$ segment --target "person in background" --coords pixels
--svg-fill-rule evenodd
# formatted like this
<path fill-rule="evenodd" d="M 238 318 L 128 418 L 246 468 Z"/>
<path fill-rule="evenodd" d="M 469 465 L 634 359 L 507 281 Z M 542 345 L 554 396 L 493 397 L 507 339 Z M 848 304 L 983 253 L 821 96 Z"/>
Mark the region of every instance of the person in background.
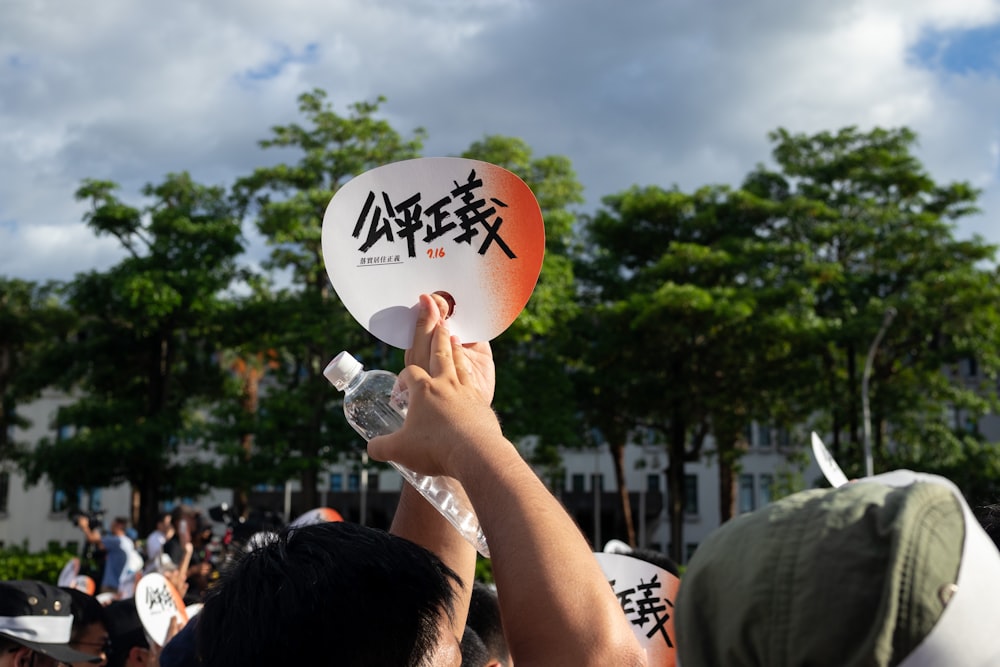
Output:
<path fill-rule="evenodd" d="M 174 528 L 171 513 L 167 512 L 162 512 L 158 515 L 155 529 L 146 537 L 146 571 L 155 571 L 165 543 L 174 535 Z"/>
<path fill-rule="evenodd" d="M 476 581 L 473 586 L 467 622 L 467 629 L 472 629 L 481 641 L 486 651 L 486 660 L 483 664 L 489 667 L 512 667 L 510 653 L 506 640 L 500 614 L 500 608 L 495 590 L 486 584 Z"/>
<path fill-rule="evenodd" d="M 835 488 L 805 490 L 723 524 L 700 544 L 681 578 L 675 614 L 678 657 L 684 667 L 713 667 L 730 664 L 767 667 L 922 667 L 926 666 L 977 667 L 1000 665 L 1000 635 L 995 630 L 1000 613 L 1000 553 L 975 518 L 957 487 L 945 478 L 903 470 L 863 478 Z"/>
<path fill-rule="evenodd" d="M 60 664 L 97 663 L 101 661 L 100 657 L 73 649 L 69 645 L 73 627 L 72 599 L 68 591 L 41 582 L 30 580 L 0 582 L 0 667 L 54 667 Z"/>
<path fill-rule="evenodd" d="M 148 641 L 137 611 L 134 597 L 113 602 L 104 609 L 110 637 L 110 650 L 107 656 L 107 667 L 149 667 L 153 658 L 150 654 Z"/>
<path fill-rule="evenodd" d="M 990 537 L 996 546 L 1000 549 L 1000 504 L 991 504 L 976 508 L 975 514 L 978 520 L 985 531 Z"/>
<path fill-rule="evenodd" d="M 103 666 L 107 664 L 107 655 L 110 648 L 110 640 L 105 609 L 95 597 L 83 591 L 71 588 L 63 588 L 72 598 L 71 609 L 73 616 L 71 635 L 69 645 L 74 649 L 99 659 L 96 664 Z M 82 667 L 92 661 L 84 660 L 71 663 L 75 667 Z"/>
<path fill-rule="evenodd" d="M 100 530 L 91 526 L 87 516 L 81 515 L 78 519 L 78 524 L 87 541 L 93 544 L 100 544 L 106 555 L 103 575 L 99 587 L 100 592 L 109 592 L 119 596 L 121 588 L 131 585 L 131 589 L 134 590 L 134 579 L 140 570 L 141 557 L 136 550 L 133 541 L 125 534 L 128 523 L 125 517 L 117 517 L 112 520 L 109 535 L 102 535 Z"/>
<path fill-rule="evenodd" d="M 491 663 L 489 653 L 486 646 L 480 637 L 472 628 L 467 626 L 463 634 L 461 641 L 461 667 L 488 667 L 497 663 Z"/>

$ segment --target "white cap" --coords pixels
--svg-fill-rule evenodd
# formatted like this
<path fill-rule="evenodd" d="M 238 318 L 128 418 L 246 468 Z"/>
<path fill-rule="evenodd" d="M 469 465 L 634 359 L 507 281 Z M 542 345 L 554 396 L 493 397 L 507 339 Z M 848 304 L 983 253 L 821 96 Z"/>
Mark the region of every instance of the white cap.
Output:
<path fill-rule="evenodd" d="M 346 351 L 341 351 L 328 365 L 324 371 L 324 375 L 333 386 L 339 390 L 343 391 L 354 377 L 363 369 L 363 365 L 356 359 Z"/>

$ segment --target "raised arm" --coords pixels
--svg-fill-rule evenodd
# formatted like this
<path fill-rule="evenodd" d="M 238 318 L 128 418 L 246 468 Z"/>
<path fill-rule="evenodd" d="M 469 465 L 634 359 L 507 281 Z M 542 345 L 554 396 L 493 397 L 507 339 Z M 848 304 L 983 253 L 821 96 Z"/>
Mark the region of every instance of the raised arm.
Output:
<path fill-rule="evenodd" d="M 377 460 L 394 460 L 423 474 L 446 474 L 460 480 L 472 500 L 489 542 L 502 617 L 514 662 L 521 667 L 563 665 L 619 666 L 644 665 L 644 656 L 613 593 L 577 526 L 504 436 L 494 412 L 477 391 L 468 356 L 457 340 L 452 340 L 444 322 L 438 323 L 429 339 L 428 370 L 409 365 L 400 376 L 410 394 L 409 414 L 400 432 L 371 440 L 368 453 Z"/>
<path fill-rule="evenodd" d="M 462 579 L 462 587 L 456 587 L 455 617 L 452 623 L 452 631 L 459 640 L 462 636 L 467 616 L 475 572 L 476 551 L 410 484 L 404 484 L 390 530 L 394 534 L 408 539 L 432 551 Z M 437 324 L 448 315 L 448 305 L 441 296 L 421 295 L 413 344 L 406 352 L 405 363 L 426 369 L 430 368 L 430 342 Z M 491 352 L 488 343 L 474 345 L 469 357 L 475 359 L 479 396 L 488 403 L 492 398 L 495 377 Z"/>
<path fill-rule="evenodd" d="M 98 544 L 102 542 L 100 530 L 91 527 L 89 519 L 86 515 L 81 514 L 77 518 L 77 524 L 84 535 L 87 542 Z"/>

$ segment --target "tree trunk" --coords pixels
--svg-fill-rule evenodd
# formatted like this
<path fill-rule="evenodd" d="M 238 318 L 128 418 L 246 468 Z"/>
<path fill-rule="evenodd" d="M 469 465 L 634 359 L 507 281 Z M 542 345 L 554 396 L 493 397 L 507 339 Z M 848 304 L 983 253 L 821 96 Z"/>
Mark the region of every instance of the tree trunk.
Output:
<path fill-rule="evenodd" d="M 669 509 L 671 541 L 669 555 L 678 565 L 683 563 L 684 486 L 686 449 L 685 444 L 686 427 L 684 422 L 677 417 L 676 410 L 670 426 L 669 446 L 669 463 L 667 468 L 668 486 L 668 505 Z"/>
<path fill-rule="evenodd" d="M 636 536 L 624 466 L 624 459 L 625 445 L 624 440 L 618 440 L 609 446 L 614 465 L 617 487 L 625 524 L 628 544 L 632 547 L 636 547 Z M 602 547 L 599 545 L 595 545 L 595 549 Z"/>
<path fill-rule="evenodd" d="M 860 453 L 859 423 L 860 403 L 860 382 L 857 376 L 857 362 L 853 345 L 848 344 L 846 348 L 847 374 L 846 381 L 850 407 L 847 414 L 849 431 L 848 438 L 852 446 L 847 456 L 853 457 Z"/>
<path fill-rule="evenodd" d="M 258 412 L 259 396 L 259 385 L 263 372 L 255 369 L 248 362 L 245 367 L 242 390 L 242 408 L 247 415 L 254 415 Z M 244 481 L 238 481 L 233 490 L 233 505 L 236 516 L 246 518 L 249 514 L 249 485 Z M 251 459 L 254 440 L 254 435 L 251 431 L 240 435 L 240 445 L 242 452 L 243 463 L 248 465 Z M 263 355 L 258 355 L 259 363 L 265 363 Z"/>
<path fill-rule="evenodd" d="M 723 523 L 735 516 L 736 510 L 736 502 L 734 466 L 729 457 L 723 455 L 720 451 L 719 460 L 719 490 L 720 512 L 720 522 Z"/>

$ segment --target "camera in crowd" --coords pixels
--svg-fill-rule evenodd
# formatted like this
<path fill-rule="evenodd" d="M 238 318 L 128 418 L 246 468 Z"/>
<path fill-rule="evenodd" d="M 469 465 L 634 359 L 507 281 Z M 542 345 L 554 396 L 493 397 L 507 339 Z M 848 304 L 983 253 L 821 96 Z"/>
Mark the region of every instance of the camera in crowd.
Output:
<path fill-rule="evenodd" d="M 72 525 L 77 526 L 79 522 L 79 517 L 87 517 L 89 527 L 96 527 L 102 524 L 105 512 L 103 510 L 95 511 L 86 511 L 78 509 L 73 509 L 68 512 L 69 519 Z"/>
<path fill-rule="evenodd" d="M 208 514 L 215 521 L 223 523 L 228 527 L 226 541 L 236 542 L 238 544 L 246 544 L 255 533 L 263 531 L 278 532 L 284 525 L 284 521 L 278 513 L 267 509 L 251 509 L 246 517 L 239 516 L 229 504 L 223 503 L 217 506 L 209 508 Z"/>

